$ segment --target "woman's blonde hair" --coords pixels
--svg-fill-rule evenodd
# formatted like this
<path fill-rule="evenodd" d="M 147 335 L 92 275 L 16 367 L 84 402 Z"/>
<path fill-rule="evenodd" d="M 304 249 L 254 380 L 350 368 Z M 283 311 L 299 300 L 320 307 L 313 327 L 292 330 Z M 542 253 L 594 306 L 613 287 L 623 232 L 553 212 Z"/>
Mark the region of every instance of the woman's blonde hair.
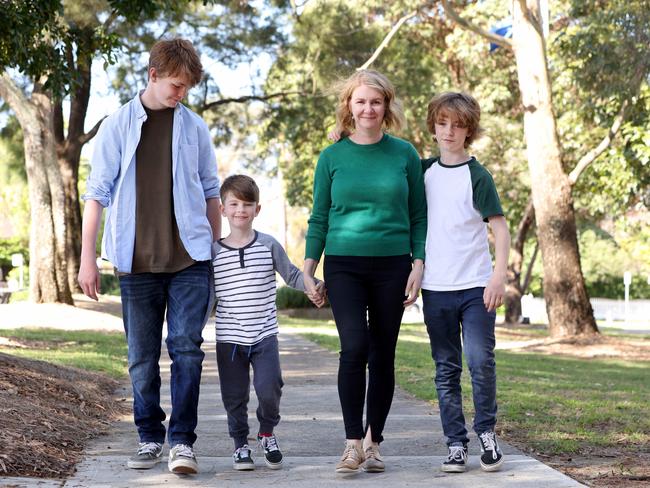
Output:
<path fill-rule="evenodd" d="M 389 130 L 399 131 L 406 126 L 406 122 L 401 101 L 396 98 L 394 86 L 385 75 L 373 70 L 359 70 L 349 77 L 335 85 L 334 90 L 338 96 L 338 102 L 336 110 L 336 131 L 340 134 L 351 134 L 354 130 L 355 126 L 349 106 L 349 104 L 353 91 L 360 86 L 364 85 L 377 90 L 383 94 L 385 105 L 385 112 L 382 126 Z"/>
<path fill-rule="evenodd" d="M 480 116 L 481 112 L 479 102 L 472 96 L 463 92 L 444 92 L 431 99 L 428 105 L 427 119 L 426 121 L 429 132 L 435 136 L 435 125 L 440 117 L 449 116 L 453 116 L 457 118 L 462 126 L 468 129 L 468 134 L 464 143 L 465 148 L 469 147 L 483 132 L 480 122 Z"/>

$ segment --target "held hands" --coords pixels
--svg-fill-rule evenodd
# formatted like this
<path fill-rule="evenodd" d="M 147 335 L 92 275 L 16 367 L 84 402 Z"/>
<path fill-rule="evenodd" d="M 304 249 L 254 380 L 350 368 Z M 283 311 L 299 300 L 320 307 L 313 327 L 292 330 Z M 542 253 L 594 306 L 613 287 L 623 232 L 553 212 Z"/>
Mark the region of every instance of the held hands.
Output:
<path fill-rule="evenodd" d="M 502 306 L 505 293 L 505 277 L 499 276 L 494 272 L 484 291 L 484 303 L 488 312 L 495 311 L 501 304 Z"/>
<path fill-rule="evenodd" d="M 325 303 L 326 293 L 325 282 L 320 282 L 316 285 L 314 278 L 311 276 L 304 274 L 303 276 L 305 288 L 305 293 L 312 302 L 316 307 L 321 308 Z"/>
<path fill-rule="evenodd" d="M 79 271 L 78 278 L 78 282 L 84 294 L 90 298 L 98 302 L 98 298 L 97 294 L 101 292 L 100 287 L 100 277 L 98 268 L 96 263 L 94 260 L 85 262 L 87 261 L 82 260 Z"/>
<path fill-rule="evenodd" d="M 420 290 L 423 275 L 424 265 L 423 261 L 420 258 L 413 261 L 413 268 L 410 273 L 407 282 L 406 288 L 404 294 L 406 298 L 403 303 L 404 307 L 411 305 L 416 301 Z"/>

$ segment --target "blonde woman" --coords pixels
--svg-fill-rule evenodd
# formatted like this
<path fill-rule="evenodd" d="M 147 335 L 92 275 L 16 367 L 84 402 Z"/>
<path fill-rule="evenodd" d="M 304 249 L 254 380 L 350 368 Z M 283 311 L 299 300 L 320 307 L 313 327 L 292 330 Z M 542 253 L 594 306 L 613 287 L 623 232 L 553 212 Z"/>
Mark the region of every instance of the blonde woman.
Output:
<path fill-rule="evenodd" d="M 341 344 L 338 386 L 346 433 L 346 448 L 335 470 L 340 473 L 356 472 L 360 469 L 370 472 L 383 472 L 385 467 L 379 451 L 382 434 L 394 393 L 394 354 L 404 307 L 414 302 L 418 294 L 423 273 L 426 232 L 426 204 L 420 159 L 412 144 L 385 132 L 389 130 L 398 131 L 404 124 L 404 116 L 393 86 L 383 74 L 370 70 L 360 70 L 338 85 L 337 132 L 349 135 L 324 150 L 319 157 L 314 179 L 313 207 L 307 235 L 304 272 L 306 292 L 315 293 L 314 272 L 323 252 L 325 280 Z M 369 372 L 366 396 L 366 368 Z M 363 421 L 364 404 L 366 408 L 365 425 Z"/>

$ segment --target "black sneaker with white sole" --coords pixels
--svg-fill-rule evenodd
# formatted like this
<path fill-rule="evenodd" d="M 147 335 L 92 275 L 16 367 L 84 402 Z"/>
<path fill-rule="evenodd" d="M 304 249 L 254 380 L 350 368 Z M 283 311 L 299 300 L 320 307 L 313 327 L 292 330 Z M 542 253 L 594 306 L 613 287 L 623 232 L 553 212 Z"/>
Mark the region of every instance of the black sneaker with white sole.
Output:
<path fill-rule="evenodd" d="M 160 462 L 162 458 L 163 448 L 163 444 L 155 442 L 140 442 L 137 453 L 128 459 L 127 466 L 132 469 L 150 469 Z"/>
<path fill-rule="evenodd" d="M 504 459 L 503 455 L 499 447 L 496 435 L 493 431 L 486 431 L 478 436 L 482 453 L 480 461 L 481 468 L 485 471 L 496 471 L 500 469 Z"/>
<path fill-rule="evenodd" d="M 236 449 L 233 454 L 233 469 L 238 470 L 255 470 L 255 465 L 252 456 L 252 451 L 248 445 L 244 443 L 244 445 Z"/>
<path fill-rule="evenodd" d="M 263 449 L 265 462 L 268 467 L 272 469 L 282 469 L 283 457 L 281 452 L 275 435 L 271 434 L 270 436 L 264 436 L 258 435 L 257 439 L 261 448 Z"/>
<path fill-rule="evenodd" d="M 448 447 L 449 451 L 448 456 L 441 466 L 441 471 L 451 473 L 458 473 L 466 471 L 468 459 L 468 450 L 467 446 L 461 445 L 452 445 Z"/>

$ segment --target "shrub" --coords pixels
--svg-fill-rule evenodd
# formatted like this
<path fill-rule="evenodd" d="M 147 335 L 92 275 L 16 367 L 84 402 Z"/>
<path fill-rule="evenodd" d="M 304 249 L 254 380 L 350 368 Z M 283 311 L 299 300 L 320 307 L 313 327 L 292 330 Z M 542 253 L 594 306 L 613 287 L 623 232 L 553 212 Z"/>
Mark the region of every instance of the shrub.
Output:
<path fill-rule="evenodd" d="M 304 292 L 297 290 L 287 286 L 282 286 L 277 290 L 276 305 L 278 309 L 301 308 L 309 308 L 313 307 L 312 303 L 304 293 Z"/>
<path fill-rule="evenodd" d="M 100 273 L 100 285 L 101 293 L 104 294 L 120 296 L 121 292 L 120 291 L 119 280 L 114 274 L 110 273 Z"/>

